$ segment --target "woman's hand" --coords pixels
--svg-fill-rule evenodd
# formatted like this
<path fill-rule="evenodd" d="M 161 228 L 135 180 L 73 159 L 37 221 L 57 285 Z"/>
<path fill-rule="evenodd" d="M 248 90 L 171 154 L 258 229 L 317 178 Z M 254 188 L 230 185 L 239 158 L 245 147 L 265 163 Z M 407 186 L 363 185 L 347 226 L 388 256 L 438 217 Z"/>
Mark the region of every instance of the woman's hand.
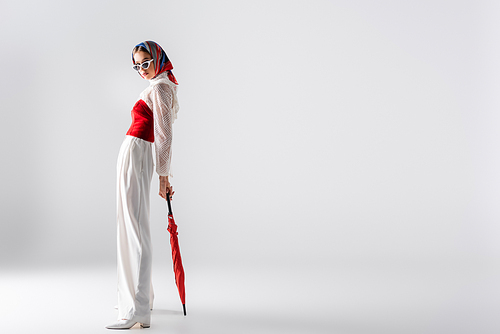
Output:
<path fill-rule="evenodd" d="M 170 200 L 175 192 L 174 193 L 173 188 L 170 184 L 168 178 L 168 176 L 160 176 L 159 179 L 160 183 L 160 187 L 159 194 L 162 198 L 166 200 L 166 197 L 167 193 L 170 194 Z"/>

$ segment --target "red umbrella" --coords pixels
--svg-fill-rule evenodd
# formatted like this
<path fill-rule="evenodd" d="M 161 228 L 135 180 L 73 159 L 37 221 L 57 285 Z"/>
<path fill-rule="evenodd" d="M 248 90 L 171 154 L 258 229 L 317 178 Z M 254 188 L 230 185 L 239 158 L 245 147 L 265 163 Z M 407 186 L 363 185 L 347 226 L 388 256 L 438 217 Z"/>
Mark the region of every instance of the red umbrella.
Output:
<path fill-rule="evenodd" d="M 182 263 L 178 239 L 177 225 L 175 223 L 171 207 L 170 196 L 167 192 L 168 216 L 168 222 L 169 222 L 167 230 L 170 232 L 170 241 L 172 252 L 173 268 L 175 275 L 175 279 L 176 283 L 179 293 L 181 301 L 183 306 L 184 316 L 186 316 L 185 297 L 184 275 L 184 271 Z"/>

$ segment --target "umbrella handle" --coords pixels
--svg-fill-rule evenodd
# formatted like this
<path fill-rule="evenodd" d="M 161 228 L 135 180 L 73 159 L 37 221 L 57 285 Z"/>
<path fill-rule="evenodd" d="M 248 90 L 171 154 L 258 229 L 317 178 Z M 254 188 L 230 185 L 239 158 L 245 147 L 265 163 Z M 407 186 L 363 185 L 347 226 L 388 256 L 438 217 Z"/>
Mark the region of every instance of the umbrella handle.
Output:
<path fill-rule="evenodd" d="M 170 200 L 170 195 L 171 194 L 167 193 L 166 197 L 168 208 L 168 214 L 171 215 L 172 215 L 172 212 Z"/>

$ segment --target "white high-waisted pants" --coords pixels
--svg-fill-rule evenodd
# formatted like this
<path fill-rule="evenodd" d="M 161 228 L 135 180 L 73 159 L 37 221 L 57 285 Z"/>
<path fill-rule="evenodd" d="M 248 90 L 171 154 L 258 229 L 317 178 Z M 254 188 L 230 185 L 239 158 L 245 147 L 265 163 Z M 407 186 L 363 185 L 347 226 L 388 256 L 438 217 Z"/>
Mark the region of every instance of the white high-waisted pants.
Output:
<path fill-rule="evenodd" d="M 139 322 L 150 323 L 153 294 L 151 279 L 152 259 L 152 249 L 150 233 L 150 186 L 153 172 L 152 143 L 127 135 L 120 149 L 117 166 L 117 247 L 118 299 L 118 319 L 135 319 Z"/>

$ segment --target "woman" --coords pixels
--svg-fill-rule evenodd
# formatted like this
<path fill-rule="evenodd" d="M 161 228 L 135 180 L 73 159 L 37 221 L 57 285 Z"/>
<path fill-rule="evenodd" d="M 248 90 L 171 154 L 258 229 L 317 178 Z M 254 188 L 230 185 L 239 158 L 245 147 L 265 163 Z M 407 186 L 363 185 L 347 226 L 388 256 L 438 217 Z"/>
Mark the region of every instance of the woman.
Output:
<path fill-rule="evenodd" d="M 132 52 L 133 68 L 145 79 L 151 83 L 141 94 L 132 111 L 132 124 L 120 149 L 117 167 L 118 176 L 117 183 L 117 220 L 118 230 L 117 234 L 118 252 L 118 322 L 105 327 L 111 329 L 127 329 L 139 322 L 143 328 L 150 327 L 150 323 L 153 293 L 152 294 L 151 275 L 152 253 L 149 222 L 149 201 L 150 185 L 153 171 L 152 146 L 154 142 L 156 157 L 156 170 L 159 175 L 160 186 L 159 195 L 166 200 L 167 193 L 171 198 L 174 193 L 169 181 L 172 137 L 172 124 L 176 118 L 178 107 L 176 93 L 178 84 L 172 72 L 173 67 L 163 49 L 154 41 L 146 41 L 137 45 Z"/>

